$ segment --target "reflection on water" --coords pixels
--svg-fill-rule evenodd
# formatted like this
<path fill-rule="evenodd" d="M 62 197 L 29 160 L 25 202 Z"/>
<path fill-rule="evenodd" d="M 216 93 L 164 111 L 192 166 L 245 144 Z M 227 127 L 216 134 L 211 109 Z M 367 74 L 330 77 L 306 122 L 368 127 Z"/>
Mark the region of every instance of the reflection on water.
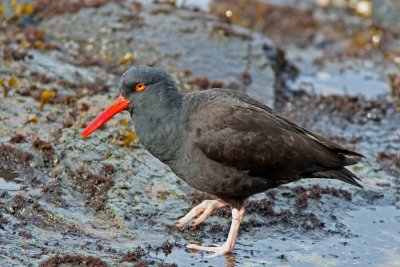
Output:
<path fill-rule="evenodd" d="M 225 267 L 232 267 L 236 266 L 238 262 L 236 261 L 236 257 L 234 253 L 231 253 L 224 255 L 224 259 Z"/>

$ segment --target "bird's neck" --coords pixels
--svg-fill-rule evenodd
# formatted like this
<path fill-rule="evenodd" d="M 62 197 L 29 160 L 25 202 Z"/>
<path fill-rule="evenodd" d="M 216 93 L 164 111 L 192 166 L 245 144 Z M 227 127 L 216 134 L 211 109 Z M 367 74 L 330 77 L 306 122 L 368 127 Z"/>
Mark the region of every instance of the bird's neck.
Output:
<path fill-rule="evenodd" d="M 137 108 L 137 112 L 132 112 L 132 117 L 139 140 L 149 152 L 150 152 L 161 161 L 167 164 L 175 160 L 179 154 L 179 150 L 182 148 L 183 140 L 183 127 L 180 122 L 182 103 L 182 96 L 176 90 L 177 95 L 164 98 L 154 106 L 149 106 L 149 105 Z"/>

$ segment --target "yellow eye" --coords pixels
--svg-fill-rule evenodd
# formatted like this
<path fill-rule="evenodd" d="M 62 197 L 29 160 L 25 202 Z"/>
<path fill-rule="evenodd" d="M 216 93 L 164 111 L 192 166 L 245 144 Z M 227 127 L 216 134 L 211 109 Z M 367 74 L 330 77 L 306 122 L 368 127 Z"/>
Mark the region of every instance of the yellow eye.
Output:
<path fill-rule="evenodd" d="M 143 91 L 145 89 L 145 85 L 141 83 L 139 84 L 137 84 L 135 90 L 138 92 Z"/>

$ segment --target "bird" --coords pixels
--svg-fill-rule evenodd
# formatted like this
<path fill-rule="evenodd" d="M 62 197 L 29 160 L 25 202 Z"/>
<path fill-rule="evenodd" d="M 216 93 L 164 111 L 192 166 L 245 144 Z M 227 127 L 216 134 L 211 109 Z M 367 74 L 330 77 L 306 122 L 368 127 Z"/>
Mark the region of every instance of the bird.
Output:
<path fill-rule="evenodd" d="M 182 227 L 192 221 L 193 227 L 203 223 L 216 209 L 226 206 L 231 206 L 232 220 L 227 239 L 222 245 L 204 246 L 189 243 L 187 247 L 195 250 L 210 252 L 212 257 L 225 254 L 233 251 L 245 210 L 245 201 L 252 195 L 305 178 L 319 178 L 336 179 L 361 188 L 360 179 L 345 166 L 357 164 L 364 156 L 346 148 L 318 134 L 304 128 L 260 102 L 237 90 L 219 88 L 181 94 L 172 76 L 162 69 L 145 66 L 133 66 L 122 75 L 119 84 L 119 95 L 114 102 L 92 121 L 81 134 L 84 139 L 118 113 L 127 110 L 130 114 L 139 141 L 152 155 L 168 166 L 180 178 L 195 189 L 214 195 L 217 199 L 205 200 L 176 222 L 176 227 Z"/>

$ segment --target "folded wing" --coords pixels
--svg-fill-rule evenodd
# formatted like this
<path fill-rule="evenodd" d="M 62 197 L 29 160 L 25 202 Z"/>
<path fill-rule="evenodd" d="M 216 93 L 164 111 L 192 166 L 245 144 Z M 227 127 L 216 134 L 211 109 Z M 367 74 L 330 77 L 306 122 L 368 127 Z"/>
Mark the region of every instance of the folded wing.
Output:
<path fill-rule="evenodd" d="M 356 176 L 343 167 L 349 165 L 355 164 L 357 157 L 362 157 L 362 155 L 347 149 L 317 134 L 310 132 L 273 111 L 268 107 L 250 98 L 244 94 L 223 90 L 219 92 L 211 89 L 207 94 L 213 94 L 213 97 L 208 97 L 206 102 L 200 104 L 195 114 L 191 115 L 188 122 L 189 132 L 193 137 L 196 146 L 209 158 L 227 166 L 234 167 L 241 171 L 247 171 L 250 175 L 265 177 L 269 179 L 286 180 L 292 180 L 309 177 L 334 178 L 359 186 Z"/>

